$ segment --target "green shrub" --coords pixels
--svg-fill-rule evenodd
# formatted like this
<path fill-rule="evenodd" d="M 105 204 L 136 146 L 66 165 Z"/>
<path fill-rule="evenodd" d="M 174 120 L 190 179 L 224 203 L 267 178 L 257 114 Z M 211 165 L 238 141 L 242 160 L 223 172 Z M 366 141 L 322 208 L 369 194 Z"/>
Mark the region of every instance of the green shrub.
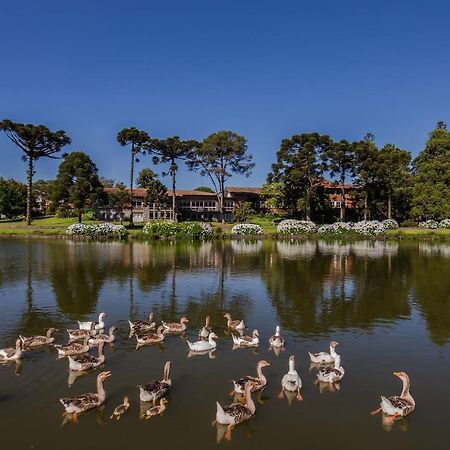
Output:
<path fill-rule="evenodd" d="M 180 238 L 197 240 L 201 240 L 210 238 L 213 232 L 211 225 L 207 223 L 199 222 L 180 222 L 180 223 L 168 220 L 151 221 L 145 224 L 142 232 L 149 237 L 156 238 Z"/>
<path fill-rule="evenodd" d="M 400 227 L 415 227 L 417 226 L 416 222 L 415 222 L 411 220 L 407 219 L 408 220 L 405 220 L 400 223 Z"/>

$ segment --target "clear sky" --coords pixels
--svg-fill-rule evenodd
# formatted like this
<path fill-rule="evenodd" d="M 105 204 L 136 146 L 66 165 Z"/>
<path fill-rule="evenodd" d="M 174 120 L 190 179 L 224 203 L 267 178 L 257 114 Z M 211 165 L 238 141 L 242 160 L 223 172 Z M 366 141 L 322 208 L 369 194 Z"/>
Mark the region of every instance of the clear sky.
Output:
<path fill-rule="evenodd" d="M 450 1 L 322 0 L 309 1 L 192 0 L 166 1 L 136 0 L 34 0 L 3 1 L 0 10 L 0 37 L 2 44 L 0 79 L 0 117 L 22 122 L 43 123 L 53 129 L 64 129 L 73 140 L 68 150 L 84 150 L 92 156 L 103 176 L 128 182 L 129 155 L 114 139 L 122 127 L 135 126 L 160 139 L 175 134 L 187 139 L 201 139 L 218 129 L 229 129 L 246 136 L 250 153 L 254 155 L 256 166 L 251 179 L 236 177 L 228 184 L 254 186 L 263 184 L 281 139 L 296 133 L 315 131 L 329 134 L 336 139 L 360 139 L 367 131 L 375 134 L 377 144 L 393 143 L 416 154 L 423 146 L 428 133 L 438 120 L 450 121 Z M 18 150 L 2 135 L 0 139 L 0 176 L 25 178 L 25 165 Z M 36 179 L 55 177 L 58 162 L 41 159 L 36 166 Z M 179 188 L 193 188 L 200 184 L 199 176 L 182 169 L 179 178 Z M 151 166 L 150 158 L 143 157 L 137 168 Z"/>

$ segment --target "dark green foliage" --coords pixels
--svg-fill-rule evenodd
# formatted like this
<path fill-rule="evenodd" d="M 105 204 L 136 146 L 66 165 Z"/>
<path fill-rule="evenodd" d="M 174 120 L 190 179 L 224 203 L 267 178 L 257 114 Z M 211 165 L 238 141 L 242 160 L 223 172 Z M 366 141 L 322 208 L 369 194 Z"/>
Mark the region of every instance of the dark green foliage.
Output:
<path fill-rule="evenodd" d="M 123 183 L 117 183 L 115 187 L 117 189 L 108 195 L 108 202 L 111 208 L 118 212 L 120 217 L 120 223 L 123 224 L 124 214 L 124 210 L 131 208 L 132 197 L 130 193 L 126 187 Z"/>
<path fill-rule="evenodd" d="M 102 203 L 105 197 L 102 185 L 97 174 L 98 170 L 94 163 L 88 155 L 80 150 L 64 155 L 64 161 L 59 165 L 53 196 L 54 202 L 65 208 L 69 208 L 77 213 L 79 222 L 81 222 L 83 212 L 88 208 L 93 208 Z"/>
<path fill-rule="evenodd" d="M 251 202 L 240 202 L 235 208 L 233 212 L 233 214 L 234 222 L 239 223 L 243 223 L 247 222 L 250 218 L 251 216 L 255 214 L 255 210 L 254 210 L 252 205 Z"/>
<path fill-rule="evenodd" d="M 26 185 L 13 179 L 5 179 L 0 177 L 0 215 L 6 216 L 6 218 L 11 219 L 25 215 L 27 202 L 27 189 Z"/>
<path fill-rule="evenodd" d="M 64 131 L 60 130 L 53 132 L 43 125 L 23 124 L 6 119 L 0 122 L 0 130 L 4 131 L 8 138 L 21 149 L 24 154 L 22 159 L 28 163 L 27 174 L 27 198 L 26 219 L 28 224 L 31 224 L 32 197 L 34 168 L 35 161 L 43 157 L 56 158 L 54 155 L 71 142 L 70 138 L 66 136 Z"/>
<path fill-rule="evenodd" d="M 195 187 L 195 191 L 211 193 L 214 193 L 213 189 L 209 188 L 211 187 L 204 186 L 200 186 L 196 188 Z"/>
<path fill-rule="evenodd" d="M 147 189 L 147 193 L 145 201 L 147 205 L 155 204 L 156 209 L 159 211 L 162 206 L 166 206 L 170 203 L 170 199 L 167 194 L 167 188 L 161 181 L 157 179 L 157 175 L 150 169 L 146 168 L 141 170 L 138 177 L 138 187 Z"/>
<path fill-rule="evenodd" d="M 251 155 L 247 154 L 247 146 L 245 137 L 231 131 L 222 130 L 208 136 L 203 141 L 201 145 L 195 153 L 191 154 L 191 158 L 188 162 L 188 166 L 191 170 L 198 171 L 203 175 L 208 176 L 212 183 L 218 196 L 219 207 L 222 217 L 224 221 L 225 209 L 224 195 L 225 189 L 225 182 L 234 174 L 245 175 L 247 178 L 251 173 L 254 166 Z"/>

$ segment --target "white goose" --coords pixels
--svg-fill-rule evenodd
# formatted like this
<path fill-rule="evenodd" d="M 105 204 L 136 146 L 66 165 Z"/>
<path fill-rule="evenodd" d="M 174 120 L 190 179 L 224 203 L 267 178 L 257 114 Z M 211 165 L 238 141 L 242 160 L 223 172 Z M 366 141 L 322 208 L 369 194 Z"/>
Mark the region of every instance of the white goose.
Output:
<path fill-rule="evenodd" d="M 203 326 L 199 332 L 199 338 L 203 339 L 207 339 L 212 331 L 210 325 L 210 316 L 207 316 L 205 321 L 205 325 Z"/>
<path fill-rule="evenodd" d="M 408 375 L 404 372 L 394 372 L 394 375 L 401 379 L 403 384 L 400 396 L 393 396 L 387 397 L 381 396 L 380 408 L 372 412 L 372 414 L 376 414 L 381 411 L 388 416 L 391 416 L 395 418 L 400 417 L 404 417 L 411 413 L 415 408 L 416 404 L 414 399 L 410 393 L 410 380 Z"/>
<path fill-rule="evenodd" d="M 283 337 L 280 334 L 280 326 L 276 326 L 276 330 L 274 335 L 270 337 L 269 342 L 270 346 L 275 348 L 279 348 L 283 347 L 285 342 Z"/>
<path fill-rule="evenodd" d="M 4 362 L 8 361 L 19 360 L 21 357 L 23 352 L 22 349 L 22 342 L 20 338 L 16 339 L 16 344 L 15 348 L 10 348 L 0 349 L 0 362 Z"/>
<path fill-rule="evenodd" d="M 91 321 L 84 322 L 80 321 L 78 321 L 80 331 L 81 330 L 89 330 L 87 331 L 96 330 L 102 330 L 105 328 L 105 324 L 104 319 L 106 317 L 106 313 L 103 312 L 99 314 L 98 323 Z"/>
<path fill-rule="evenodd" d="M 218 339 L 218 336 L 213 332 L 212 331 L 209 335 L 208 340 L 200 340 L 196 342 L 192 343 L 191 342 L 187 340 L 187 341 L 190 351 L 197 352 L 206 352 L 215 349 L 217 346 L 215 339 Z"/>
<path fill-rule="evenodd" d="M 297 400 L 303 400 L 300 391 L 302 387 L 302 381 L 300 377 L 295 369 L 295 356 L 291 355 L 289 359 L 289 368 L 288 372 L 283 377 L 281 382 L 282 388 L 278 398 L 282 398 L 285 391 L 290 392 L 297 392 Z"/>
<path fill-rule="evenodd" d="M 310 357 L 311 362 L 319 364 L 326 364 L 334 362 L 336 358 L 338 355 L 335 350 L 335 348 L 338 344 L 338 342 L 332 341 L 330 344 L 330 353 L 326 352 L 312 353 L 308 352 Z"/>
<path fill-rule="evenodd" d="M 334 362 L 334 367 L 330 367 L 330 366 L 320 369 L 317 375 L 317 379 L 321 382 L 328 383 L 338 383 L 344 377 L 345 371 L 341 364 L 341 359 L 340 355 L 337 355 Z"/>
<path fill-rule="evenodd" d="M 259 345 L 259 334 L 258 330 L 255 329 L 253 332 L 251 337 L 249 336 L 237 336 L 233 334 L 232 333 L 233 342 L 236 346 L 243 347 L 254 347 Z"/>

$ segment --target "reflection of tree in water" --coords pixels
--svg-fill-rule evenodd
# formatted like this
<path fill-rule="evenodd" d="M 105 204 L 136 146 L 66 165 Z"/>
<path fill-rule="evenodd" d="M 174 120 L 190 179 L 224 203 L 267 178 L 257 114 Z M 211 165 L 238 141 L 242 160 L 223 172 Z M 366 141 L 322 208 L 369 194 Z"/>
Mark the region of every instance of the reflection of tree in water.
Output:
<path fill-rule="evenodd" d="M 415 299 L 426 321 L 431 338 L 434 342 L 441 345 L 449 342 L 450 338 L 450 244 L 445 244 L 419 243 L 419 253 L 414 252 L 410 252 L 412 269 L 412 276 L 414 284 Z"/>
<path fill-rule="evenodd" d="M 50 272 L 50 279 L 60 311 L 73 319 L 78 319 L 95 311 L 99 294 L 107 274 L 108 266 L 112 263 L 108 256 L 108 252 L 103 252 L 94 244 L 67 241 L 60 245 L 51 245 L 48 251 Z"/>
<path fill-rule="evenodd" d="M 351 326 L 368 327 L 378 320 L 394 320 L 409 314 L 408 295 L 409 290 L 408 277 L 404 277 L 406 260 L 399 257 L 387 256 L 375 259 L 367 257 L 357 257 L 353 254 L 349 245 L 345 243 L 345 251 L 332 252 L 333 243 L 319 245 L 314 257 L 308 252 L 295 258 L 284 255 L 292 255 L 295 251 L 289 252 L 287 248 L 283 248 L 283 255 L 278 252 L 273 253 L 270 259 L 265 259 L 261 275 L 267 287 L 284 327 L 303 332 L 325 332 L 336 327 L 346 328 Z M 361 255 L 362 246 L 357 249 Z"/>

